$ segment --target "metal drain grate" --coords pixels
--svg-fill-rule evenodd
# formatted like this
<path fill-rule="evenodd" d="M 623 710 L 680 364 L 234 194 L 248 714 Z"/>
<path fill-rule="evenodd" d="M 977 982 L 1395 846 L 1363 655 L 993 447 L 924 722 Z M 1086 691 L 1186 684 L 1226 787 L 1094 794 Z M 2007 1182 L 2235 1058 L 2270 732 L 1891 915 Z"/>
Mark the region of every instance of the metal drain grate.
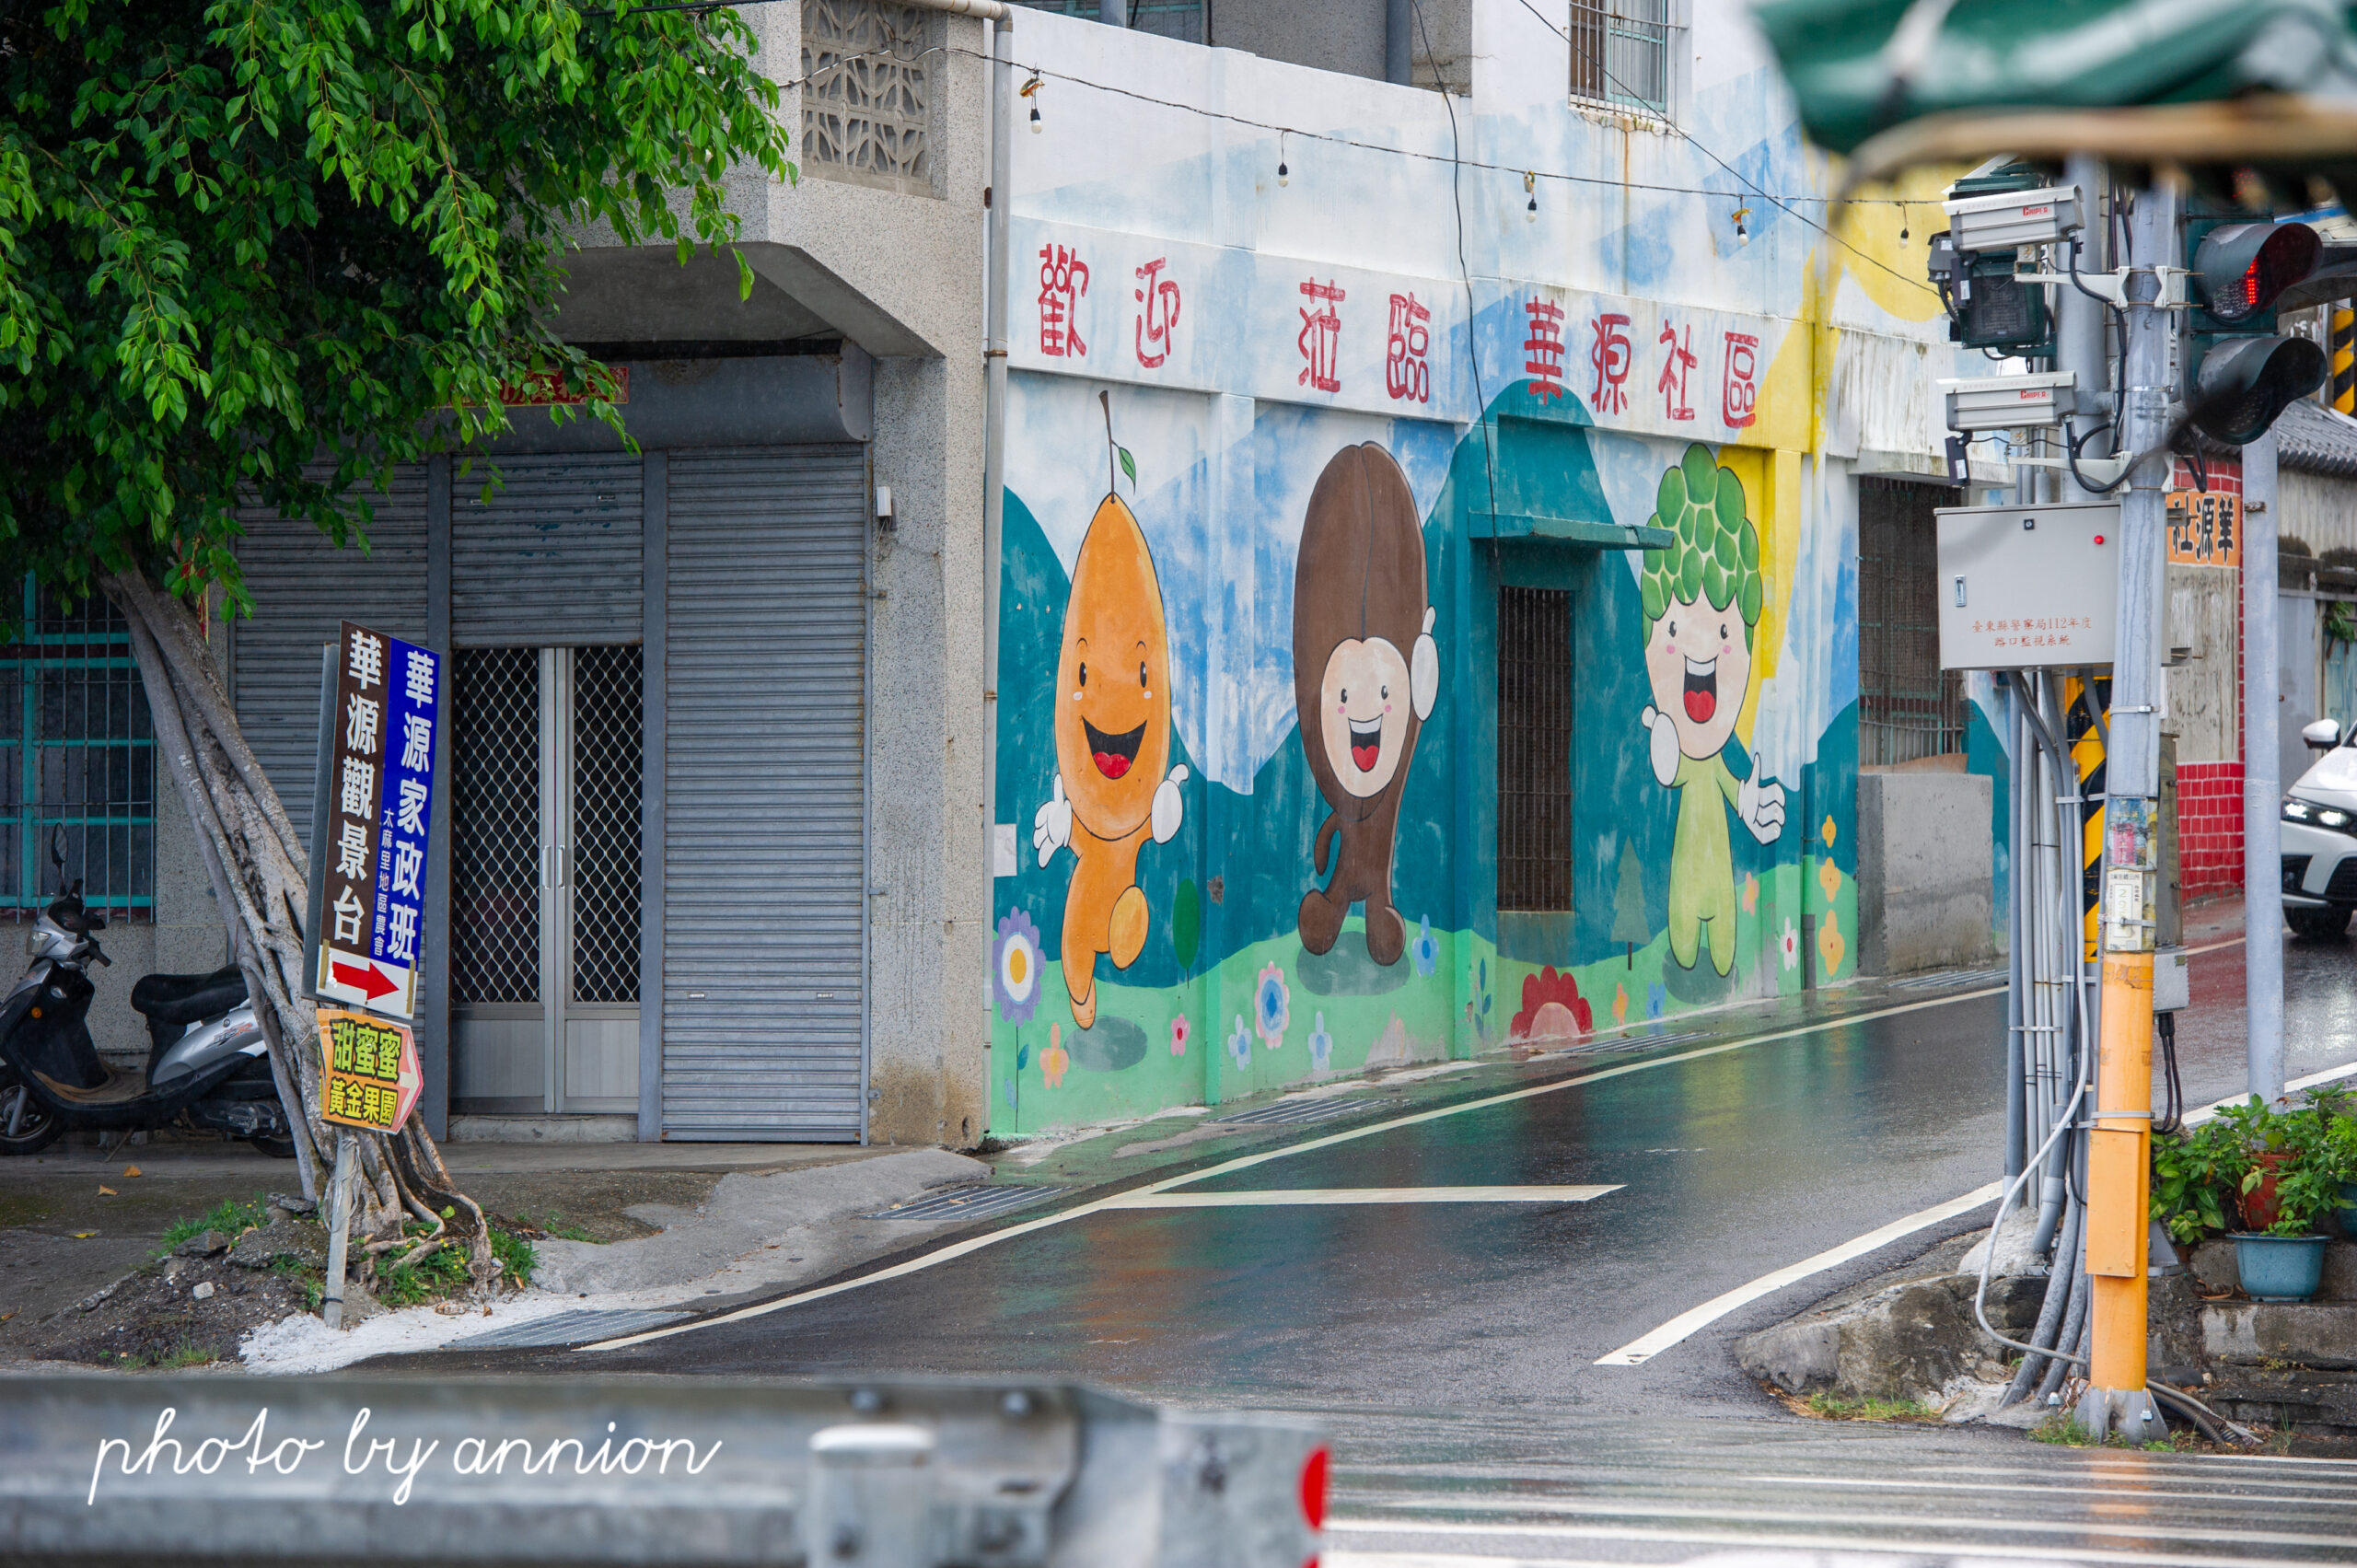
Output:
<path fill-rule="evenodd" d="M 689 1312 L 659 1309 L 573 1309 L 453 1341 L 444 1348 L 450 1350 L 562 1346 L 586 1343 L 670 1324 L 692 1316 Z"/>
<path fill-rule="evenodd" d="M 977 1185 L 946 1190 L 864 1217 L 911 1221 L 969 1220 L 999 1216 L 1068 1190 L 1064 1187 L 1051 1185 Z"/>
<path fill-rule="evenodd" d="M 1219 1123 L 1258 1125 L 1295 1125 L 1321 1121 L 1361 1108 L 1367 1102 L 1348 1098 L 1324 1098 L 1281 1100 L 1213 1119 Z"/>
<path fill-rule="evenodd" d="M 1910 990 L 1957 989 L 2003 983 L 2008 980 L 2009 972 L 2002 968 L 1959 971 L 1951 971 L 1913 977 L 1892 981 L 1891 989 Z"/>

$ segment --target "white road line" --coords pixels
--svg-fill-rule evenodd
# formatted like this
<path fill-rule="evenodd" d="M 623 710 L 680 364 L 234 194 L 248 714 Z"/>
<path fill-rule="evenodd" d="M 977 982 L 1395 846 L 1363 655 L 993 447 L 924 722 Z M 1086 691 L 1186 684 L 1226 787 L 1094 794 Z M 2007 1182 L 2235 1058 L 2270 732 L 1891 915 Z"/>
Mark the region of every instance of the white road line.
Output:
<path fill-rule="evenodd" d="M 1997 1559 L 2018 1564 L 2025 1560 L 2026 1548 L 2018 1545 L 1963 1543 L 1912 1534 L 1912 1522 L 1894 1516 L 1879 1521 L 1875 1535 L 1772 1533 L 1737 1524 L 1724 1529 L 1673 1529 L 1631 1527 L 1453 1523 L 1430 1525 L 1400 1520 L 1328 1519 L 1327 1535 L 1417 1535 L 1727 1545 L 1849 1554 L 1908 1551 L 1928 1556 Z M 2169 1563 L 2175 1568 L 2285 1568 L 2291 1564 L 2313 1564 L 2317 1558 L 2199 1556 L 2170 1549 L 2142 1551 L 2052 1545 L 2036 1547 L 2038 1563 L 2066 1562 L 2131 1564 Z M 2147 1527 L 2147 1533 L 2159 1536 L 2167 1532 Z"/>
<path fill-rule="evenodd" d="M 1891 1525 L 1895 1516 L 1887 1510 L 1848 1512 L 1684 1505 L 1646 1500 L 1474 1497 L 1392 1502 L 1376 1504 L 1400 1513 L 1422 1512 L 1439 1516 L 1461 1513 L 1599 1519 L 1623 1518 L 1752 1525 L 1851 1527 L 1873 1530 Z M 1907 1527 L 1991 1535 L 2010 1534 L 2168 1539 L 2199 1542 L 2307 1548 L 2346 1548 L 2347 1534 L 2255 1528 L 2237 1524 L 2200 1525 L 2117 1514 L 2107 1517 L 2005 1516 L 1975 1516 L 1910 1513 L 1902 1518 Z M 2116 1493 L 2114 1503 L 2143 1504 L 2141 1494 Z M 1457 1520 L 1444 1518 L 1448 1527 L 1465 1527 Z M 1360 1521 L 1363 1529 L 1376 1521 Z"/>
<path fill-rule="evenodd" d="M 1918 1231 L 1985 1204 L 2002 1195 L 2005 1186 L 2001 1180 L 1895 1222 L 1803 1260 L 1771 1272 L 1678 1315 L 1645 1335 L 1597 1359 L 1596 1365 L 1639 1365 L 1720 1318 L 1757 1299 Z M 2351 1063 L 2286 1083 L 2286 1093 L 2357 1074 L 2357 1063 Z M 2187 1114 L 2189 1125 L 2212 1118 L 2224 1106 L 2239 1103 L 2243 1097 L 2230 1097 Z"/>
<path fill-rule="evenodd" d="M 1293 1189 L 1207 1191 L 1189 1191 L 1126 1194 L 1106 1201 L 1105 1209 L 1120 1210 L 1421 1203 L 1581 1203 L 1622 1189 L 1618 1185 L 1500 1186 L 1336 1189 Z"/>
<path fill-rule="evenodd" d="M 1536 1098 L 1608 1079 L 1833 1029 L 2002 994 L 2004 987 L 1993 987 L 1850 1015 L 1631 1063 L 1341 1131 L 1229 1161 L 964 1239 L 874 1272 L 691 1322 L 577 1347 L 576 1353 L 624 1348 L 720 1325 L 735 1323 L 905 1276 L 1050 1227 L 1105 1212 L 1121 1198 L 1165 1191 L 1287 1157 L 1444 1118 Z"/>
<path fill-rule="evenodd" d="M 1674 1318 L 1650 1332 L 1597 1359 L 1595 1365 L 1638 1366 L 1731 1312 L 1818 1272 L 1840 1265 L 1907 1236 L 1995 1201 L 2004 1191 L 2001 1180 L 1896 1221 L 1800 1261 L 1771 1272 Z"/>
<path fill-rule="evenodd" d="M 2223 1497 L 2253 1501 L 2253 1488 L 2271 1483 L 2248 1475 L 2221 1476 L 2207 1489 L 2184 1490 L 2189 1477 L 2163 1477 L 2123 1469 L 2107 1473 L 2112 1481 L 2132 1479 L 2140 1483 L 2128 1493 L 2116 1484 L 2072 1484 L 2066 1476 L 2045 1482 L 1963 1481 L 1931 1478 L 1901 1479 L 1761 1474 L 1740 1476 L 1736 1480 L 1755 1484 L 1840 1489 L 1875 1488 L 1919 1493 L 2010 1493 L 2049 1497 L 2092 1496 L 2116 1501 L 2130 1495 L 2140 1506 L 2172 1501 L 2201 1505 L 2214 1504 Z M 2322 1496 L 2272 1496 L 2265 1500 L 2281 1506 L 2334 1506 L 2357 1508 L 2357 1497 L 2347 1487 L 2318 1484 L 2307 1489 L 2329 1494 Z M 2101 1473 L 2090 1479 L 2105 1481 Z"/>

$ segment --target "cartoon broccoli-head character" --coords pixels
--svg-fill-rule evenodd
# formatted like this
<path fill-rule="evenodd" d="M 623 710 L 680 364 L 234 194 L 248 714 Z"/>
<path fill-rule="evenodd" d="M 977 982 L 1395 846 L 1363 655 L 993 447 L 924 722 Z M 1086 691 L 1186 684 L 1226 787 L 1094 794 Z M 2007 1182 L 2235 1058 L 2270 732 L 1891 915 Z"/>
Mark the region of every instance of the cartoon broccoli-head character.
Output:
<path fill-rule="evenodd" d="M 1738 781 L 1727 755 L 1742 749 L 1732 735 L 1748 688 L 1754 632 L 1764 600 L 1758 531 L 1748 517 L 1742 482 L 1733 471 L 1716 464 L 1710 448 L 1696 443 L 1661 478 L 1652 525 L 1676 533 L 1675 545 L 1648 552 L 1640 585 L 1646 628 L 1644 656 L 1653 701 L 1642 713 L 1654 773 L 1665 787 L 1681 791 L 1670 878 L 1669 929 L 1672 955 L 1682 967 L 1693 968 L 1706 923 L 1713 969 L 1724 977 L 1734 961 L 1736 896 L 1730 842 L 1722 798 L 1760 843 L 1778 838 L 1783 820 L 1783 790 L 1751 766 Z"/>

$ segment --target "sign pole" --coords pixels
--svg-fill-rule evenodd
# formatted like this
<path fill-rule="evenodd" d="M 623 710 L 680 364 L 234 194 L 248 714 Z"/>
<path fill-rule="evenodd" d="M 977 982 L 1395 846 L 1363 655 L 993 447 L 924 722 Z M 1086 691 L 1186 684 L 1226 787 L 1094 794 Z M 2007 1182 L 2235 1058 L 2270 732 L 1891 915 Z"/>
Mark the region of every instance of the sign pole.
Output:
<path fill-rule="evenodd" d="M 2172 313 L 2161 305 L 2163 268 L 2177 263 L 2178 200 L 2176 191 L 2158 184 L 2141 194 L 2131 218 L 2123 449 L 2138 460 L 2123 501 L 2103 856 L 2102 990 L 2096 1097 L 2086 1148 L 2085 1254 L 2092 1295 L 2088 1387 L 2076 1410 L 2079 1424 L 2098 1437 L 2116 1433 L 2138 1441 L 2166 1431 L 2147 1387 L 2147 1271 L 2154 958 L 2158 884 L 2157 810 L 2159 667 L 2169 425 Z"/>
<path fill-rule="evenodd" d="M 2246 939 L 2247 1090 L 2271 1104 L 2284 1094 L 2283 973 L 2283 912 L 2277 890 L 2281 873 L 2281 761 L 2279 745 L 2279 603 L 2276 436 L 2271 430 L 2244 448 L 2244 502 L 2241 534 L 2244 640 L 2244 880 Z"/>
<path fill-rule="evenodd" d="M 353 1170 L 356 1156 L 356 1139 L 348 1132 L 338 1137 L 336 1156 L 328 1194 L 328 1249 L 321 1314 L 325 1326 L 331 1330 L 341 1329 L 345 1287 Z"/>

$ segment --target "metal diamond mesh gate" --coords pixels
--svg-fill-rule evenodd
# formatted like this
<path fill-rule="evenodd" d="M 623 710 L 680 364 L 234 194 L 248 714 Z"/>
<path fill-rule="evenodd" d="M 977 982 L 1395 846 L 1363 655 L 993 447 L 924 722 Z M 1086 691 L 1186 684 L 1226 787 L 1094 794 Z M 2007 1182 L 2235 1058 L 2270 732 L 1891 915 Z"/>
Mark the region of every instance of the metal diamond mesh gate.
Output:
<path fill-rule="evenodd" d="M 540 999 L 541 843 L 540 660 L 535 648 L 459 649 L 454 696 L 451 944 L 453 1004 L 538 1004 Z"/>
<path fill-rule="evenodd" d="M 640 1000 L 642 730 L 641 711 L 642 650 L 638 645 L 583 648 L 575 653 L 572 737 L 574 742 L 572 999 L 580 1004 L 635 1004 Z"/>
<path fill-rule="evenodd" d="M 1570 593 L 1566 590 L 1505 587 L 1500 588 L 1497 627 L 1498 840 L 1497 855 L 1498 908 L 1513 912 L 1569 912 L 1572 907 L 1572 683 L 1570 641 Z"/>
<path fill-rule="evenodd" d="M 455 703 L 452 917 L 455 1098 L 469 1110 L 496 1112 L 624 1110 L 635 1106 L 641 905 L 641 650 L 635 644 L 579 648 L 489 647 L 459 650 Z"/>

